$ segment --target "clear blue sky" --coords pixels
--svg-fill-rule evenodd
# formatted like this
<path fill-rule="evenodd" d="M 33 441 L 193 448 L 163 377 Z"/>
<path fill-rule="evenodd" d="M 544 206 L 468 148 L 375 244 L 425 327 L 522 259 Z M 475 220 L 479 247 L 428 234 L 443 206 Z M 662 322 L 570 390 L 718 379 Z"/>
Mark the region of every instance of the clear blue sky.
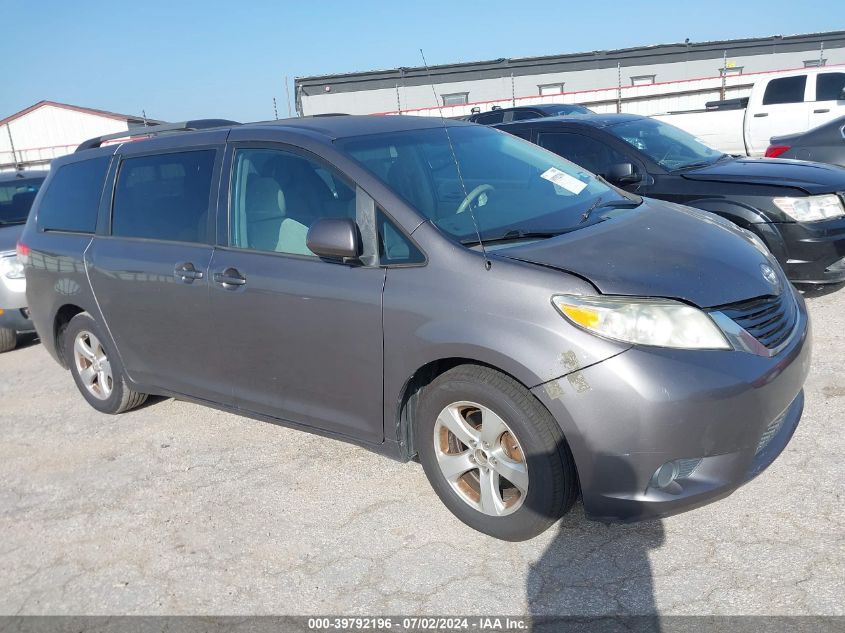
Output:
<path fill-rule="evenodd" d="M 419 48 L 424 48 L 429 64 L 597 50 L 690 40 L 699 41 L 845 29 L 845 0 L 700 0 L 601 2 L 517 2 L 513 0 L 328 1 L 210 0 L 198 1 L 0 0 L 0 119 L 43 98 L 132 114 L 145 110 L 149 117 L 171 120 L 221 116 L 245 121 L 273 118 L 272 97 L 278 98 L 280 117 L 287 114 L 284 77 L 420 65 Z M 520 4 L 537 7 L 535 11 L 518 10 Z"/>

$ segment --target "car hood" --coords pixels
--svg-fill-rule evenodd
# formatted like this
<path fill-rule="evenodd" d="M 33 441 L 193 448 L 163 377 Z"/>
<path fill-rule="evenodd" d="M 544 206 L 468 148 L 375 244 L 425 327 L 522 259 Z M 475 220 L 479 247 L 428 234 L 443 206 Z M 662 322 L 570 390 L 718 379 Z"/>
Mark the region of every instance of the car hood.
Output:
<path fill-rule="evenodd" d="M 729 160 L 722 160 L 712 165 L 683 172 L 682 177 L 689 180 L 718 182 L 758 184 L 798 188 L 810 195 L 845 191 L 845 169 L 825 164 L 794 160 L 757 158 L 737 158 Z"/>
<path fill-rule="evenodd" d="M 17 242 L 23 231 L 25 225 L 21 224 L 19 225 L 0 225 L 0 253 L 15 250 Z"/>
<path fill-rule="evenodd" d="M 674 298 L 684 300 L 700 307 L 712 307 L 776 293 L 787 283 L 780 268 L 768 253 L 761 252 L 741 229 L 721 218 L 710 213 L 652 199 L 644 199 L 643 205 L 607 220 L 554 238 L 497 249 L 494 255 L 549 267 L 572 273 L 587 279 L 603 294 Z M 764 264 L 776 270 L 780 280 L 776 287 L 764 279 L 761 268 Z"/>

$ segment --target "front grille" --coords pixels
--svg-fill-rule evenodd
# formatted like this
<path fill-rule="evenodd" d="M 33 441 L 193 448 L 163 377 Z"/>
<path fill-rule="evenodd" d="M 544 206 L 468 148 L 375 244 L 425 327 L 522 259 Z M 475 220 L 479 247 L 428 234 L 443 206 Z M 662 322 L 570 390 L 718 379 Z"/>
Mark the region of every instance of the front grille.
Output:
<path fill-rule="evenodd" d="M 760 439 L 755 453 L 755 457 L 760 455 L 765 449 L 781 428 L 786 418 L 789 408 L 788 408 L 768 424 Z"/>
<path fill-rule="evenodd" d="M 717 308 L 750 334 L 768 349 L 775 349 L 789 337 L 795 327 L 797 319 L 797 308 L 790 289 L 777 296 L 766 296 Z"/>

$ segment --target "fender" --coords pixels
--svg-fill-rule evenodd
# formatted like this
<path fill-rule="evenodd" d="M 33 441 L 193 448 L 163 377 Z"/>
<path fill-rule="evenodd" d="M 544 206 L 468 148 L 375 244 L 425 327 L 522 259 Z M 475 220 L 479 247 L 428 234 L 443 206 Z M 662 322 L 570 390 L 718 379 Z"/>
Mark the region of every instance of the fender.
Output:
<path fill-rule="evenodd" d="M 704 198 L 706 199 L 692 200 L 683 204 L 710 212 L 725 218 L 744 229 L 751 231 L 760 238 L 778 260 L 782 262 L 787 260 L 787 252 L 785 242 L 776 225 L 771 222 L 762 211 L 750 205 L 716 198 Z"/>

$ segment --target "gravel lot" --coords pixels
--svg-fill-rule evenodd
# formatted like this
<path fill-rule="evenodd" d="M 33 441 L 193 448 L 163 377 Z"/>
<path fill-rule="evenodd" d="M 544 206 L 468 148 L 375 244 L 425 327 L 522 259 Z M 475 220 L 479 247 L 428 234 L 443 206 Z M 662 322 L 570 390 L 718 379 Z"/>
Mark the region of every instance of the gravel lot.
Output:
<path fill-rule="evenodd" d="M 70 378 L 34 340 L 0 359 L 0 614 L 606 614 L 845 614 L 845 515 L 843 511 L 845 388 L 845 289 L 807 295 L 814 323 L 815 352 L 804 418 L 791 444 L 768 471 L 724 501 L 662 521 L 610 526 L 585 521 L 579 507 L 543 536 L 520 545 L 498 542 L 463 527 L 438 501 L 417 464 L 399 464 L 350 445 L 176 401 L 161 399 L 121 417 L 102 416 L 85 403 Z"/>

